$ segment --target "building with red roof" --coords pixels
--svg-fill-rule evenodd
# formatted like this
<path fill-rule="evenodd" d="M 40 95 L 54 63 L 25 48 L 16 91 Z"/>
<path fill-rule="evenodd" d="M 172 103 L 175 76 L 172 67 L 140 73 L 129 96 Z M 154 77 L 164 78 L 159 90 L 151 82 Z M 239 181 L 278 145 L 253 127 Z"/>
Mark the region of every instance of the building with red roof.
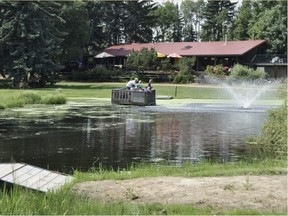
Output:
<path fill-rule="evenodd" d="M 110 62 L 112 62 L 116 65 L 125 65 L 125 61 L 129 54 L 134 51 L 139 51 L 143 48 L 154 49 L 159 55 L 159 57 L 170 57 L 173 61 L 173 58 L 190 57 L 196 56 L 196 64 L 195 69 L 198 71 L 205 70 L 207 65 L 214 65 L 221 64 L 230 67 L 234 65 L 235 63 L 246 64 L 252 61 L 253 57 L 257 54 L 264 53 L 264 51 L 267 47 L 265 40 L 248 40 L 244 41 L 225 41 L 203 42 L 172 42 L 150 43 L 138 43 L 126 44 L 114 45 L 105 49 L 104 52 L 110 55 Z"/>

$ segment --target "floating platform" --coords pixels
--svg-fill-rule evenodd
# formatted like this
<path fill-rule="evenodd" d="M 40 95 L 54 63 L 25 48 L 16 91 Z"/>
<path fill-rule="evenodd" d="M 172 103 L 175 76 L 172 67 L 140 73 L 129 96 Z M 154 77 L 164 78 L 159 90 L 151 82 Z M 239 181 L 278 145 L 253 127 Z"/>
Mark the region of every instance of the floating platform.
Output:
<path fill-rule="evenodd" d="M 156 105 L 156 100 L 155 95 L 156 97 L 156 92 L 154 88 L 151 92 L 137 91 L 130 91 L 125 88 L 123 89 L 113 89 L 112 91 L 111 102 L 114 104 L 128 105 L 132 105 L 147 106 Z"/>
<path fill-rule="evenodd" d="M 0 163 L 0 181 L 6 183 L 18 185 L 27 188 L 32 189 L 43 192 L 54 191 L 58 189 L 65 184 L 70 182 L 75 178 L 68 175 L 61 174 L 57 172 L 51 171 L 41 168 L 23 163 Z"/>

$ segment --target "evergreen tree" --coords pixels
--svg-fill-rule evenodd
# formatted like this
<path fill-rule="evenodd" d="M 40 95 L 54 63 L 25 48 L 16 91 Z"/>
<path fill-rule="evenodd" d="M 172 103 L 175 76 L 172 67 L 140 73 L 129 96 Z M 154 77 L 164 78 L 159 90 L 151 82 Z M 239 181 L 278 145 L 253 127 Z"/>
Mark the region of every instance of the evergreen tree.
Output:
<path fill-rule="evenodd" d="M 56 78 L 56 73 L 61 67 L 58 58 L 61 52 L 60 43 L 61 45 L 63 35 L 55 26 L 55 22 L 64 21 L 57 15 L 60 5 L 55 2 L 43 2 L 45 1 L 30 2 L 12 1 L 14 2 L 1 1 L 0 4 L 1 15 L 0 36 L 0 60 L 1 58 L 0 68 L 7 77 L 13 80 L 14 87 L 20 87 L 20 83 L 26 83 L 31 82 L 38 83 L 38 85 L 43 86 L 47 83 L 54 83 Z"/>
<path fill-rule="evenodd" d="M 184 39 L 182 39 L 186 42 L 193 41 L 197 41 L 196 34 L 193 28 L 193 25 L 191 24 L 188 25 L 187 24 L 184 30 L 183 29 L 183 33 Z"/>
<path fill-rule="evenodd" d="M 125 14 L 125 5 L 124 1 L 120 1 L 116 2 L 106 2 L 106 8 L 104 16 L 103 23 L 105 27 L 105 32 L 108 37 L 108 44 L 117 44 L 124 43 L 123 26 L 123 21 Z"/>
<path fill-rule="evenodd" d="M 183 27 L 183 33 L 184 41 L 196 41 L 200 40 L 200 28 L 202 20 L 203 12 L 205 6 L 205 2 L 202 0 L 195 1 L 187 0 L 183 0 L 181 4 L 181 11 L 183 15 L 184 26 Z"/>
<path fill-rule="evenodd" d="M 85 3 L 81 1 L 69 1 L 64 3 L 63 1 L 60 16 L 67 22 L 61 23 L 59 27 L 67 33 L 63 42 L 62 43 L 63 53 L 62 51 L 61 60 L 63 62 L 68 62 L 72 61 L 81 60 L 84 54 L 88 55 L 87 54 L 87 50 L 85 48 L 90 41 L 91 31 L 91 27 L 87 8 Z"/>
<path fill-rule="evenodd" d="M 152 4 L 148 1 L 128 1 L 125 5 L 125 14 L 123 18 L 123 32 L 125 39 L 125 43 L 138 43 L 151 42 L 152 40 L 153 33 L 151 28 L 155 22 L 155 17 L 156 16 L 152 15 L 152 12 L 155 8 L 155 4 Z"/>
<path fill-rule="evenodd" d="M 154 28 L 154 32 L 155 36 L 154 37 L 154 41 L 158 42 L 160 41 L 164 42 L 169 41 L 173 41 L 173 32 L 177 26 L 177 24 L 180 20 L 178 16 L 179 16 L 179 12 L 177 14 L 178 6 L 169 1 L 167 1 L 162 5 L 158 7 L 154 14 L 157 17 L 156 22 L 156 27 Z"/>
<path fill-rule="evenodd" d="M 238 13 L 237 17 L 234 22 L 233 29 L 231 36 L 231 38 L 235 39 L 236 40 L 244 40 L 251 39 L 248 33 L 249 28 L 253 20 L 254 15 L 251 9 L 252 8 L 252 4 L 251 1 L 243 1 Z"/>
<path fill-rule="evenodd" d="M 230 31 L 233 19 L 234 13 L 234 9 L 237 2 L 233 3 L 229 1 L 223 1 L 215 0 L 217 1 L 212 0 L 208 0 L 204 13 L 204 19 L 205 19 L 202 30 L 203 30 L 202 35 L 203 40 L 219 41 L 223 39 L 224 39 L 225 35 Z"/>
<path fill-rule="evenodd" d="M 99 1 L 88 1 L 86 4 L 87 12 L 88 10 L 89 22 L 91 30 L 90 40 L 88 44 L 87 45 L 86 49 L 88 54 L 92 55 L 102 50 L 111 44 L 110 38 L 108 34 L 109 30 L 105 22 L 105 16 L 111 7 L 105 2 Z"/>
<path fill-rule="evenodd" d="M 176 42 L 181 42 L 183 38 L 183 18 L 181 13 L 180 12 L 178 5 L 177 4 L 175 9 L 176 19 L 174 23 L 173 22 L 172 32 L 172 36 L 171 41 Z"/>
<path fill-rule="evenodd" d="M 155 17 L 151 13 L 154 9 L 156 5 L 148 1 L 115 1 L 111 2 L 103 1 L 90 1 L 86 3 L 89 15 L 90 22 L 92 29 L 91 42 L 90 40 L 89 48 L 90 52 L 103 50 L 104 48 L 113 44 L 128 43 L 138 42 L 139 43 L 148 42 L 152 41 L 152 29 L 151 29 L 155 22 Z"/>
<path fill-rule="evenodd" d="M 89 47 L 91 51 L 101 51 L 106 47 L 115 44 L 119 44 L 124 42 L 123 29 L 124 5 L 125 7 L 124 1 L 103 1 L 100 0 L 96 1 L 87 1 L 87 7 L 89 15 L 90 23 L 92 29 L 92 33 L 90 42 Z"/>

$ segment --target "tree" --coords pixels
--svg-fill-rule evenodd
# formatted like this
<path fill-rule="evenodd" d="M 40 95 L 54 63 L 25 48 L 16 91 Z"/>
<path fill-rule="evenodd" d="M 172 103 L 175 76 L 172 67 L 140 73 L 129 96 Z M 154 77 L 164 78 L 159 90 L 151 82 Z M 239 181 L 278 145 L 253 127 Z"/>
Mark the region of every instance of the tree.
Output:
<path fill-rule="evenodd" d="M 86 50 L 89 55 L 92 55 L 112 44 L 109 36 L 110 30 L 108 25 L 106 25 L 106 15 L 110 9 L 111 5 L 107 4 L 107 2 L 101 1 L 89 1 L 86 3 L 86 7 L 88 12 L 90 28 L 91 28 L 91 33 L 89 42 L 86 47 Z"/>
<path fill-rule="evenodd" d="M 85 48 L 87 43 L 89 43 L 92 29 L 91 30 L 90 22 L 87 9 L 85 3 L 81 1 L 72 1 L 70 2 L 63 2 L 60 15 L 66 22 L 60 24 L 59 28 L 63 29 L 67 34 L 62 44 L 63 51 L 61 57 L 61 62 L 66 62 L 78 60 L 82 59 L 83 55 L 87 53 L 87 51 Z"/>
<path fill-rule="evenodd" d="M 157 17 L 156 22 L 156 26 L 154 29 L 154 33 L 155 35 L 154 40 L 157 42 L 173 41 L 173 27 L 177 26 L 177 24 L 179 21 L 179 13 L 177 12 L 178 8 L 179 7 L 169 1 L 168 1 L 163 4 L 157 8 L 153 14 Z"/>
<path fill-rule="evenodd" d="M 149 50 L 148 48 L 143 48 L 139 51 L 133 51 L 128 57 L 126 62 L 126 66 L 131 68 L 132 69 L 141 70 L 154 68 L 154 70 L 157 66 L 157 52 L 153 49 Z"/>
<path fill-rule="evenodd" d="M 192 76 L 193 72 L 193 68 L 195 64 L 196 59 L 195 57 L 189 58 L 191 57 L 185 57 L 181 59 L 180 60 L 178 64 L 180 70 L 178 74 L 175 77 L 173 81 L 175 83 L 185 83 L 192 82 L 194 81 L 194 77 Z"/>
<path fill-rule="evenodd" d="M 276 2 L 265 2 L 264 7 L 267 3 L 268 6 L 274 5 L 271 9 L 267 9 L 260 13 L 257 20 L 249 29 L 248 33 L 255 35 L 255 39 L 264 39 L 272 46 L 266 51 L 269 53 L 287 54 L 287 1 L 278 1 Z"/>
<path fill-rule="evenodd" d="M 231 37 L 232 38 L 236 40 L 245 40 L 249 39 L 250 35 L 248 33 L 249 28 L 252 23 L 252 22 L 254 19 L 254 14 L 251 9 L 252 8 L 252 4 L 251 1 L 243 1 L 236 19 L 235 19 L 232 32 Z"/>
<path fill-rule="evenodd" d="M 202 20 L 203 12 L 205 6 L 205 2 L 202 0 L 195 1 L 187 0 L 183 0 L 181 4 L 181 11 L 183 15 L 184 24 L 183 29 L 183 33 L 184 41 L 196 41 L 200 40 L 200 28 Z"/>
<path fill-rule="evenodd" d="M 229 1 L 220 1 L 208 0 L 204 13 L 204 22 L 202 30 L 202 37 L 204 40 L 219 41 L 222 39 L 224 39 L 225 35 L 229 32 L 232 25 L 232 22 L 234 14 L 234 9 L 237 2 L 233 3 Z"/>
<path fill-rule="evenodd" d="M 269 53 L 274 53 L 283 54 L 287 53 L 287 1 L 243 1 L 241 8 L 240 6 L 239 12 L 235 20 L 233 28 L 233 33 L 232 37 L 239 40 L 256 39 L 263 39 L 267 41 L 270 47 L 267 51 Z"/>
<path fill-rule="evenodd" d="M 174 23 L 172 25 L 172 33 L 171 38 L 170 40 L 174 42 L 181 42 L 183 37 L 183 18 L 179 9 L 178 5 L 176 4 L 175 12 L 174 13 L 176 14 L 176 18 Z"/>
<path fill-rule="evenodd" d="M 46 2 L 42 1 L 32 2 L 11 2 L 1 1 L 0 4 L 1 11 L 0 40 L 0 60 L 1 58 L 0 69 L 8 78 L 12 79 L 15 87 L 20 87 L 21 83 L 28 84 L 26 83 L 32 82 L 37 83 L 37 85 L 43 86 L 47 83 L 54 83 L 56 78 L 56 73 L 61 67 L 58 58 L 61 52 L 60 44 L 61 44 L 64 34 L 55 27 L 56 22 L 63 22 L 65 21 L 58 16 L 60 5 L 55 2 Z"/>
<path fill-rule="evenodd" d="M 144 1 L 128 1 L 125 5 L 124 15 L 123 20 L 123 31 L 125 43 L 142 43 L 151 42 L 152 40 L 153 34 L 152 27 L 155 22 L 156 17 L 153 15 L 152 11 L 156 9 L 155 4 L 156 3 L 152 4 L 150 2 Z"/>

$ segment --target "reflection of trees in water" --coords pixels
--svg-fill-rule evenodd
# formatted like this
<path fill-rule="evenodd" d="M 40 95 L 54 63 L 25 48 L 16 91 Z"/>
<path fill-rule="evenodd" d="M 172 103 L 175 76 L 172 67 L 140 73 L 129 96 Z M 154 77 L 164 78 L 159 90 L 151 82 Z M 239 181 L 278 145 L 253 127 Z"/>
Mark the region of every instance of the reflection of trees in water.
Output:
<path fill-rule="evenodd" d="M 12 134 L 8 134 L 4 137 L 14 136 L 16 130 L 20 136 L 10 139 L 0 140 L 1 151 L 0 156 L 3 162 L 10 162 L 11 158 L 18 162 L 22 161 L 47 168 L 48 166 L 52 169 L 62 169 L 64 165 L 70 169 L 74 168 L 87 170 L 94 164 L 97 168 L 100 163 L 107 168 L 125 167 L 135 161 L 135 157 L 146 161 L 160 157 L 180 164 L 185 160 L 196 161 L 206 157 L 228 161 L 234 156 L 234 149 L 240 145 L 245 137 L 257 134 L 266 117 L 266 113 L 255 114 L 251 113 L 223 112 L 198 112 L 187 113 L 123 113 L 112 116 L 72 117 L 68 116 L 59 121 L 32 122 L 26 123 L 19 121 L 11 120 L 12 124 L 6 121 L 7 133 L 11 133 L 8 127 L 13 127 Z M 22 136 L 24 129 L 27 136 Z"/>

